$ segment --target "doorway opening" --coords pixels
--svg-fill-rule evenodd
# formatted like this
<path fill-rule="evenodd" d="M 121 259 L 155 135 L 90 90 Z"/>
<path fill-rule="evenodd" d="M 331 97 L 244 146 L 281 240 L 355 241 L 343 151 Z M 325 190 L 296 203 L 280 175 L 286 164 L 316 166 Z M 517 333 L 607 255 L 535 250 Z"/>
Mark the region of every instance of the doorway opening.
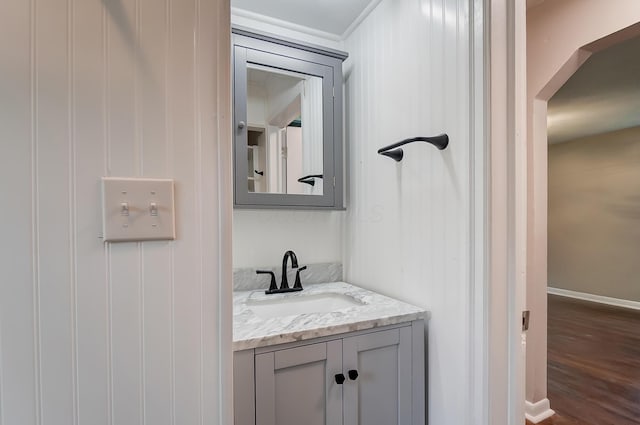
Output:
<path fill-rule="evenodd" d="M 548 397 L 556 413 L 565 420 L 587 425 L 605 423 L 637 423 L 640 416 L 640 406 L 632 402 L 640 391 L 640 369 L 637 363 L 637 349 L 640 345 L 640 288 L 637 277 L 640 273 L 640 232 L 637 225 L 640 217 L 640 56 L 640 38 L 636 37 L 594 53 L 548 101 L 548 354 Z"/>
<path fill-rule="evenodd" d="M 549 362 L 557 360 L 551 350 L 555 329 L 549 321 L 549 335 L 547 335 L 547 280 L 552 287 L 564 285 L 553 281 L 563 278 L 559 270 L 565 273 L 569 268 L 569 262 L 561 257 L 567 252 L 566 244 L 562 249 L 557 245 L 552 246 L 551 235 L 547 246 L 548 226 L 550 233 L 554 227 L 568 244 L 583 251 L 593 244 L 579 242 L 581 237 L 593 236 L 594 226 L 603 220 L 585 218 L 593 209 L 584 205 L 572 214 L 564 208 L 557 210 L 557 201 L 568 202 L 577 197 L 577 191 L 553 192 L 551 178 L 559 175 L 554 150 L 567 150 L 570 143 L 580 144 L 570 138 L 586 138 L 618 131 L 629 131 L 640 124 L 626 124 L 616 129 L 606 128 L 583 134 L 576 134 L 563 142 L 568 144 L 560 148 L 547 146 L 547 137 L 561 137 L 552 135 L 560 123 L 566 123 L 580 114 L 575 111 L 571 113 L 564 109 L 554 117 L 552 113 L 554 106 L 553 95 L 561 96 L 561 88 L 566 84 L 569 88 L 571 77 L 580 78 L 578 70 L 587 65 L 590 57 L 595 60 L 599 55 L 606 55 L 608 49 L 615 49 L 640 34 L 640 24 L 628 26 L 611 24 L 610 35 L 594 40 L 593 34 L 608 34 L 600 28 L 596 31 L 585 30 L 578 38 L 589 42 L 571 53 L 562 65 L 554 58 L 548 62 L 542 74 L 547 73 L 549 77 L 542 77 L 530 71 L 537 68 L 530 65 L 528 79 L 538 79 L 533 84 L 529 81 L 529 106 L 528 151 L 529 201 L 527 271 L 527 305 L 532 311 L 532 321 L 536 321 L 527 337 L 527 419 L 533 423 L 573 423 L 557 419 L 560 414 L 549 422 L 542 422 L 554 413 L 552 408 L 561 414 L 564 409 L 560 400 L 554 401 L 553 397 L 554 391 L 551 374 L 558 371 L 547 367 L 547 342 L 549 342 Z M 588 116 L 586 122 L 575 126 L 578 130 L 585 131 L 599 119 L 612 126 L 614 120 L 601 113 Z M 574 224 L 580 220 L 591 224 L 590 229 L 577 232 L 566 225 L 567 220 Z M 542 54 L 534 49 L 542 44 L 540 34 L 536 34 L 538 45 L 530 41 L 529 48 L 534 44 L 533 55 L 529 57 L 529 64 Z M 563 389 L 583 400 L 576 405 L 584 410 L 586 403 L 577 390 L 579 386 L 574 389 Z M 601 184 L 592 171 L 587 178 L 578 179 L 578 184 L 585 185 L 588 179 Z M 583 106 L 592 106 L 597 103 L 591 98 L 583 98 L 577 103 Z M 613 67 L 613 80 L 623 80 L 618 73 L 621 69 L 619 65 Z M 561 225 L 550 215 L 559 212 L 565 224 Z M 583 270 L 585 264 L 592 266 L 594 262 L 584 258 L 580 263 Z M 608 419 L 591 418 L 597 423 L 606 423 Z M 590 400 L 589 404 L 605 404 L 600 400 Z M 591 195 L 598 191 L 605 195 L 606 191 L 591 189 Z M 614 208 L 609 206 L 607 214 L 614 214 Z M 549 318 L 555 320 L 554 312 L 549 311 Z M 551 302 L 549 308 L 557 308 L 557 303 Z M 546 30 L 545 37 L 554 32 Z M 578 344 L 574 339 L 573 346 L 578 348 Z M 604 280 L 606 284 L 610 279 L 610 275 Z M 567 43 L 562 47 L 568 52 Z M 628 88 L 623 94 L 630 95 Z M 625 180 L 625 191 L 629 181 Z M 575 423 L 589 423 L 582 420 Z M 559 179 L 561 184 L 568 183 Z M 624 67 L 630 67 L 626 61 Z M 610 244 L 604 248 L 611 249 Z"/>

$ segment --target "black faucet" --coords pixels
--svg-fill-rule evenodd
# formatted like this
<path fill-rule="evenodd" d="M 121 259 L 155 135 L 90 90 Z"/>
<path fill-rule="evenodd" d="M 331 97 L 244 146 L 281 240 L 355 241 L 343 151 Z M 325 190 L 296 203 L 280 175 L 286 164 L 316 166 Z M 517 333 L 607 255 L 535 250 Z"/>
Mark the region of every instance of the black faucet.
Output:
<path fill-rule="evenodd" d="M 282 278 L 280 288 L 277 288 L 275 284 L 275 277 L 272 272 L 260 270 L 255 272 L 259 274 L 271 274 L 271 283 L 269 289 L 265 291 L 266 294 L 281 293 L 300 291 L 303 289 L 300 280 L 300 271 L 306 270 L 306 266 L 299 269 L 297 257 L 294 252 L 289 249 L 284 255 L 282 263 Z M 293 269 L 298 269 L 295 282 L 294 287 L 289 287 L 287 275 L 287 263 L 290 257 L 291 261 L 291 265 Z"/>
<path fill-rule="evenodd" d="M 280 286 L 280 290 L 287 289 L 289 288 L 287 276 L 287 262 L 290 257 L 291 261 L 292 268 L 298 269 L 298 263 L 297 258 L 294 252 L 289 250 L 284 253 L 282 264 L 282 277 Z"/>

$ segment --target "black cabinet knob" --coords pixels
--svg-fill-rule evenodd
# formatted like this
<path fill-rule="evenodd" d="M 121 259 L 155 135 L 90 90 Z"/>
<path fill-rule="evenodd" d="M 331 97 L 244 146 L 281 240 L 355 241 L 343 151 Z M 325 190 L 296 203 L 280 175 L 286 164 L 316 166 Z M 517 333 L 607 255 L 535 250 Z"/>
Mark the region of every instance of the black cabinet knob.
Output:
<path fill-rule="evenodd" d="M 357 370 L 352 370 L 354 369 L 348 371 L 348 373 L 349 379 L 354 380 L 356 380 L 358 377 L 359 376 Z"/>
<path fill-rule="evenodd" d="M 346 378 L 345 378 L 344 374 L 340 373 L 335 375 L 335 381 L 338 385 L 342 385 L 344 382 Z"/>

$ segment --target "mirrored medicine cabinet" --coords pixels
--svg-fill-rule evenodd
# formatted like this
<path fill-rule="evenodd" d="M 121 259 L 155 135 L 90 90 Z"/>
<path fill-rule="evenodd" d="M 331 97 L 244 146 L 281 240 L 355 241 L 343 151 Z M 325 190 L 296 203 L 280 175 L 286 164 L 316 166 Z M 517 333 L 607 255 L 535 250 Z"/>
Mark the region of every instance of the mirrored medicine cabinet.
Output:
<path fill-rule="evenodd" d="M 234 129 L 234 204 L 236 208 L 329 209 L 343 209 L 342 82 L 342 63 L 347 57 L 346 53 L 296 42 L 234 26 L 232 30 L 233 49 Z"/>

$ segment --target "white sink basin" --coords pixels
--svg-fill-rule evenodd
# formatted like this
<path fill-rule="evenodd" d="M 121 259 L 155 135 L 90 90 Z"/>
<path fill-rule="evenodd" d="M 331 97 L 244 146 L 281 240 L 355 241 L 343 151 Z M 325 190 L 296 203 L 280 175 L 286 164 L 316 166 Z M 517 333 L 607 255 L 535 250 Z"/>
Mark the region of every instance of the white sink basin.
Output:
<path fill-rule="evenodd" d="M 247 303 L 248 308 L 256 315 L 263 318 L 271 318 L 302 314 L 335 312 L 344 309 L 356 306 L 361 306 L 364 304 L 349 295 L 333 293 L 281 297 L 272 299 L 248 300 Z"/>

